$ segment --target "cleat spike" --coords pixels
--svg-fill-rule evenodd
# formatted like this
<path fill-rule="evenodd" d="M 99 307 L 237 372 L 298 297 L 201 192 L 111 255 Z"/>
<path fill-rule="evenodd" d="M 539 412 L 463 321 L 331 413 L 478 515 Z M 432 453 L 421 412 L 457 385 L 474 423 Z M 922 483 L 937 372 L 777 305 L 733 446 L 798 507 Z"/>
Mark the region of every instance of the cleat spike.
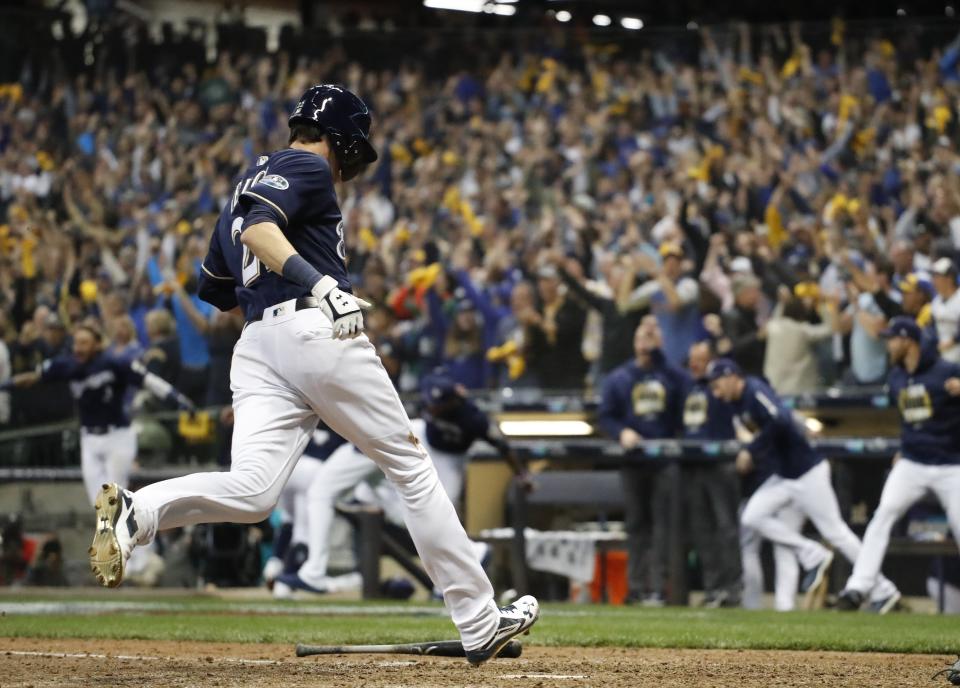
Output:
<path fill-rule="evenodd" d="M 108 501 L 109 505 L 113 506 L 116 505 L 117 501 L 115 497 L 111 497 Z"/>
<path fill-rule="evenodd" d="M 105 492 L 109 491 L 109 484 L 105 484 L 107 483 L 103 484 L 102 485 L 102 490 Z"/>
<path fill-rule="evenodd" d="M 89 556 L 93 556 L 95 553 L 95 548 L 91 546 L 88 550 L 88 554 Z"/>
<path fill-rule="evenodd" d="M 110 553 L 111 555 L 115 555 L 117 552 L 117 547 L 113 544 L 111 544 L 110 547 Z"/>

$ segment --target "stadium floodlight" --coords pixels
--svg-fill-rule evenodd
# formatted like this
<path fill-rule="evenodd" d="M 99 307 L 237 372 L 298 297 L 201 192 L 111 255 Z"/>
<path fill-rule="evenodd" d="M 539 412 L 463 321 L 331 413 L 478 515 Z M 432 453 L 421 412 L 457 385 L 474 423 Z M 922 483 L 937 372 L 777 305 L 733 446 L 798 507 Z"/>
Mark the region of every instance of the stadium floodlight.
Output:
<path fill-rule="evenodd" d="M 588 436 L 593 434 L 593 427 L 585 421 L 564 419 L 562 420 L 504 420 L 499 423 L 500 430 L 504 436 L 521 437 L 561 437 Z"/>
<path fill-rule="evenodd" d="M 639 30 L 643 28 L 644 24 L 643 20 L 635 17 L 623 17 L 620 21 L 621 26 L 626 29 L 631 30 Z"/>
<path fill-rule="evenodd" d="M 564 23 L 568 22 L 572 19 L 572 15 L 569 11 L 565 10 L 560 10 L 556 12 L 555 18 L 559 22 Z"/>
<path fill-rule="evenodd" d="M 478 13 L 482 11 L 484 6 L 485 0 L 423 0 L 423 6 L 432 9 L 452 10 Z"/>
<path fill-rule="evenodd" d="M 602 14 L 598 14 L 593 16 L 593 22 L 596 26 L 605 27 L 611 25 L 611 18 L 607 15 Z"/>
<path fill-rule="evenodd" d="M 495 4 L 493 7 L 493 12 L 498 15 L 505 16 L 511 16 L 516 13 L 516 9 L 513 5 L 507 4 Z"/>

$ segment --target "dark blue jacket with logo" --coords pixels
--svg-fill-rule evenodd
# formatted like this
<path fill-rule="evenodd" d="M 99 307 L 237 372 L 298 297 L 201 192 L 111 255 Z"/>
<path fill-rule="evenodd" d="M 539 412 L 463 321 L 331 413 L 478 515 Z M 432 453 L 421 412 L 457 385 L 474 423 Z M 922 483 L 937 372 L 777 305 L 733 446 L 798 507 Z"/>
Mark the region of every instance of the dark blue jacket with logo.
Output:
<path fill-rule="evenodd" d="M 603 432 L 611 438 L 618 439 L 622 430 L 629 427 L 646 439 L 660 439 L 677 437 L 682 427 L 683 404 L 690 379 L 686 372 L 666 361 L 661 351 L 652 354 L 652 364 L 646 368 L 639 367 L 636 361 L 632 360 L 614 369 L 603 382 L 601 403 L 598 414 L 598 423 Z"/>
<path fill-rule="evenodd" d="M 894 366 L 888 374 L 889 393 L 891 401 L 899 410 L 902 419 L 901 453 L 904 458 L 924 464 L 960 464 L 960 398 L 949 395 L 943 386 L 950 377 L 960 377 L 960 365 L 948 362 L 941 358 L 932 339 L 925 339 L 922 345 L 921 356 L 917 369 L 911 373 L 901 366 Z"/>
<path fill-rule="evenodd" d="M 722 441 L 734 439 L 733 411 L 730 405 L 722 402 L 715 397 L 710 390 L 708 381 L 696 380 L 690 383 L 685 394 L 682 419 L 684 438 L 689 439 Z"/>

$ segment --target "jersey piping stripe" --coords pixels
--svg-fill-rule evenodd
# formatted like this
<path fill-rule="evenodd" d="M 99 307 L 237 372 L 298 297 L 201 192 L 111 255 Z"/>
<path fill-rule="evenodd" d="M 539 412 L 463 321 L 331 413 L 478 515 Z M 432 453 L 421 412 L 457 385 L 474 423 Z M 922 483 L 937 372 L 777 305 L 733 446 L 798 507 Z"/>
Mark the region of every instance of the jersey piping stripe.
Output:
<path fill-rule="evenodd" d="M 202 264 L 200 269 L 210 277 L 218 280 L 233 281 L 233 277 L 226 277 L 217 275 L 213 273 Z"/>
<path fill-rule="evenodd" d="M 247 190 L 242 193 L 242 195 L 249 196 L 253 197 L 271 206 L 279 212 L 283 217 L 285 225 L 288 224 L 288 220 L 287 216 L 283 210 L 277 205 L 273 202 L 267 198 L 260 195 L 254 192 Z"/>

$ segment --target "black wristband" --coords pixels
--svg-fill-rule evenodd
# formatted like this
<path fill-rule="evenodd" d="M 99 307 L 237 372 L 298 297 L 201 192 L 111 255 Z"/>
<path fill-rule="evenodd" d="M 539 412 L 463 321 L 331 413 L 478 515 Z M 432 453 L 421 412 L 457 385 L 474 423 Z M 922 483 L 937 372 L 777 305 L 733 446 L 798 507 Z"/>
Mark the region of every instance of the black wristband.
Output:
<path fill-rule="evenodd" d="M 284 263 L 282 269 L 282 276 L 287 280 L 300 285 L 310 290 L 322 279 L 323 275 L 306 261 L 300 254 L 292 254 Z"/>

